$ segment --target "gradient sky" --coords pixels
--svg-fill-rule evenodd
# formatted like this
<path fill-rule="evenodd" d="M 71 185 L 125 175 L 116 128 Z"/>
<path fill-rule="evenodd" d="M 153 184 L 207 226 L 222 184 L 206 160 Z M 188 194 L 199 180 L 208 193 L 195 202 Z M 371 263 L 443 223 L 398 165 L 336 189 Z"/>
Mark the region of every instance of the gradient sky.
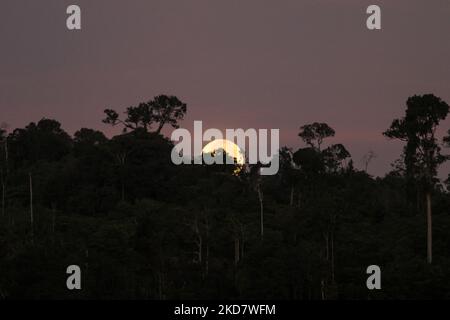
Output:
<path fill-rule="evenodd" d="M 362 167 L 361 158 L 371 149 L 378 155 L 368 171 L 375 175 L 383 175 L 401 152 L 401 144 L 389 141 L 381 135 L 395 117 L 402 117 L 407 97 L 414 94 L 433 93 L 450 103 L 450 0 L 406 0 L 384 1 L 346 0 L 157 0 L 94 0 L 42 0 L 38 1 L 2 0 L 0 6 L 0 121 L 14 128 L 45 117 L 58 119 L 70 134 L 82 127 L 93 127 L 111 134 L 120 132 L 101 123 L 104 108 L 110 107 L 119 111 L 161 93 L 174 94 L 188 104 L 188 115 L 182 126 L 190 129 L 194 120 L 203 120 L 205 128 L 280 128 L 281 144 L 296 148 L 302 145 L 297 135 L 301 125 L 315 121 L 326 122 L 336 130 L 336 137 L 331 141 L 343 143 L 350 151 L 357 167 Z M 370 31 L 365 28 L 366 9 L 372 3 L 382 7 L 382 31 Z M 66 29 L 66 6 L 77 3 L 82 9 L 82 30 L 73 32 Z M 448 119 L 441 129 L 450 129 Z"/>

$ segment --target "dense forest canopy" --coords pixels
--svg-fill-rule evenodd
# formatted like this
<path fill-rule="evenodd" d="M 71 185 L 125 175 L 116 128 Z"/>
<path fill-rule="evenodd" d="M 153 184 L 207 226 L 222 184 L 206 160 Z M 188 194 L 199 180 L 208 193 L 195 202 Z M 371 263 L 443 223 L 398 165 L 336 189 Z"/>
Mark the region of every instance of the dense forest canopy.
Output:
<path fill-rule="evenodd" d="M 436 129 L 449 112 L 448 104 L 433 95 L 414 96 L 407 99 L 405 117 L 393 121 L 384 133 L 387 138 L 404 140 L 405 147 L 393 169 L 383 177 L 373 177 L 366 172 L 374 153 L 367 156 L 365 170 L 355 170 L 349 151 L 341 144 L 329 144 L 327 138 L 335 135 L 335 130 L 325 123 L 299 124 L 299 137 L 305 145 L 296 151 L 284 146 L 280 151 L 280 170 L 276 176 L 260 176 L 256 165 L 237 172 L 232 165 L 174 165 L 169 157 L 174 143 L 160 133 L 164 126 L 178 127 L 187 110 L 186 104 L 174 96 L 160 95 L 149 101 L 126 109 L 124 118 L 112 109 L 106 109 L 104 123 L 124 127 L 123 134 L 108 138 L 98 130 L 82 128 L 71 137 L 54 119 L 42 119 L 23 128 L 0 131 L 1 214 L 0 221 L 0 298 L 99 298 L 186 299 L 209 298 L 347 299 L 450 298 L 450 180 L 441 183 L 436 176 L 438 166 L 449 159 L 450 131 L 442 140 L 435 135 Z M 69 291 L 66 287 L 66 267 L 73 264 L 79 265 L 83 273 L 82 291 Z M 366 267 L 378 264 L 382 271 L 382 290 L 369 291 L 366 286 Z"/>

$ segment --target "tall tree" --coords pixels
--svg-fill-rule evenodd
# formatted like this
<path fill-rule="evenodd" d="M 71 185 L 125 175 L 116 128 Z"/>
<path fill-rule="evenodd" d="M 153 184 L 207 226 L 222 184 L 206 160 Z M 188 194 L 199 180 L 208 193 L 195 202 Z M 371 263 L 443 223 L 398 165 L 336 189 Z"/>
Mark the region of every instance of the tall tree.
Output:
<path fill-rule="evenodd" d="M 0 127 L 0 143 L 2 148 L 2 153 L 0 156 L 0 171 L 2 190 L 2 217 L 5 217 L 6 213 L 6 189 L 8 173 L 8 146 L 6 130 L 2 127 Z"/>
<path fill-rule="evenodd" d="M 300 133 L 298 134 L 304 141 L 307 144 L 311 147 L 316 149 L 320 151 L 321 149 L 321 145 L 324 139 L 328 137 L 332 137 L 335 135 L 335 131 L 326 123 L 322 123 L 314 122 L 315 123 L 305 125 L 300 128 Z"/>
<path fill-rule="evenodd" d="M 406 113 L 404 117 L 400 119 L 395 119 L 388 130 L 383 133 L 387 137 L 393 139 L 398 139 L 406 142 L 404 149 L 404 159 L 407 178 L 411 179 L 422 189 L 425 196 L 427 217 L 427 259 L 428 263 L 432 263 L 432 212 L 431 193 L 434 187 L 437 173 L 437 169 L 440 164 L 446 160 L 442 154 L 435 135 L 439 123 L 446 118 L 449 112 L 449 105 L 441 99 L 431 94 L 427 94 L 420 96 L 416 95 L 408 98 Z"/>
<path fill-rule="evenodd" d="M 150 129 L 151 125 L 154 121 L 153 112 L 152 106 L 148 103 L 141 103 L 137 106 L 131 106 L 127 108 L 125 113 L 126 117 L 124 120 L 121 120 L 118 113 L 112 109 L 105 109 L 104 112 L 106 114 L 106 118 L 102 120 L 105 123 L 114 126 L 120 123 L 123 127 L 125 133 L 128 129 L 135 130 L 138 128 L 144 128 L 146 132 Z"/>
<path fill-rule="evenodd" d="M 260 236 L 262 240 L 264 237 L 264 199 L 262 187 L 262 183 L 263 183 L 261 174 L 260 173 L 261 165 L 262 164 L 258 163 L 256 164 L 249 167 L 248 177 L 247 175 L 248 182 L 252 189 L 257 193 L 259 205 L 260 207 Z"/>
<path fill-rule="evenodd" d="M 32 175 L 30 171 L 29 176 L 29 185 L 30 203 L 30 217 L 31 235 L 31 241 L 33 245 L 34 243 L 34 221 L 33 202 L 33 188 Z"/>
<path fill-rule="evenodd" d="M 175 128 L 179 128 L 178 122 L 183 119 L 187 109 L 187 105 L 180 100 L 176 96 L 158 95 L 151 101 L 148 103 L 152 106 L 153 112 L 153 118 L 155 122 L 159 123 L 156 133 L 160 133 L 164 125 L 168 124 Z"/>
<path fill-rule="evenodd" d="M 298 177 L 296 165 L 293 159 L 293 154 L 292 150 L 286 147 L 280 148 L 280 168 L 278 176 L 279 176 L 282 185 L 286 185 L 290 189 L 289 196 L 289 203 L 291 207 L 293 207 L 294 201 L 295 188 L 298 181 Z"/>
<path fill-rule="evenodd" d="M 159 134 L 165 125 L 168 124 L 175 128 L 179 127 L 178 122 L 183 119 L 187 109 L 187 105 L 180 100 L 175 96 L 159 95 L 150 100 L 151 101 L 141 103 L 137 106 L 131 106 L 126 109 L 125 113 L 126 117 L 123 120 L 119 118 L 119 114 L 114 109 L 105 109 L 106 118 L 102 120 L 105 123 L 114 126 L 119 124 L 123 126 L 125 133 L 128 129 L 135 130 L 141 128 L 148 132 L 154 122 L 158 124 L 158 126 L 155 133 Z"/>

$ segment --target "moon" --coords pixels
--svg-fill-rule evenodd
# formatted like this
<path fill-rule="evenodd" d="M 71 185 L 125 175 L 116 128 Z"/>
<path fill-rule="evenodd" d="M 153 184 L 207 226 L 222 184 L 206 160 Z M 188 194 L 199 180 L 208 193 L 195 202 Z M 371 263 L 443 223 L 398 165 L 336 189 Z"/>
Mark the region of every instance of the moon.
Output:
<path fill-rule="evenodd" d="M 229 156 L 235 158 L 237 163 L 240 165 L 244 165 L 245 163 L 244 154 L 239 146 L 234 143 L 234 142 L 224 139 L 217 139 L 210 142 L 203 148 L 202 153 L 207 154 L 212 153 L 217 150 L 223 149 Z"/>

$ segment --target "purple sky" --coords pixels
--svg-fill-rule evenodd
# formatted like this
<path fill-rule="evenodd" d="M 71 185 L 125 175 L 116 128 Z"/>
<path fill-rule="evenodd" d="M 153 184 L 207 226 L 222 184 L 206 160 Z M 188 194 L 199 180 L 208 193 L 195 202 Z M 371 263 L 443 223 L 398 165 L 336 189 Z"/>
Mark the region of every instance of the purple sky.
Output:
<path fill-rule="evenodd" d="M 101 123 L 103 109 L 110 107 L 119 111 L 161 93 L 174 94 L 188 104 L 188 115 L 182 126 L 191 128 L 194 120 L 203 120 L 205 128 L 280 128 L 281 144 L 296 148 L 302 145 L 297 135 L 299 126 L 315 121 L 326 122 L 336 130 L 336 137 L 331 141 L 344 143 L 352 154 L 357 167 L 361 167 L 361 157 L 371 149 L 378 155 L 369 168 L 370 174 L 383 175 L 401 152 L 401 144 L 386 140 L 381 134 L 390 124 L 393 118 L 402 116 L 407 97 L 414 94 L 433 93 L 450 103 L 450 0 L 406 0 L 384 1 L 346 0 L 271 0 L 126 0 L 42 0 L 38 1 L 2 0 L 0 7 L 0 122 L 5 122 L 14 128 L 45 117 L 58 119 L 70 134 L 82 127 L 93 127 L 111 134 L 116 132 Z M 65 29 L 66 6 L 77 3 L 82 9 L 82 30 L 74 32 Z M 370 31 L 365 28 L 366 9 L 372 3 L 382 7 L 382 31 Z M 450 128 L 448 119 L 441 128 L 446 130 Z"/>

